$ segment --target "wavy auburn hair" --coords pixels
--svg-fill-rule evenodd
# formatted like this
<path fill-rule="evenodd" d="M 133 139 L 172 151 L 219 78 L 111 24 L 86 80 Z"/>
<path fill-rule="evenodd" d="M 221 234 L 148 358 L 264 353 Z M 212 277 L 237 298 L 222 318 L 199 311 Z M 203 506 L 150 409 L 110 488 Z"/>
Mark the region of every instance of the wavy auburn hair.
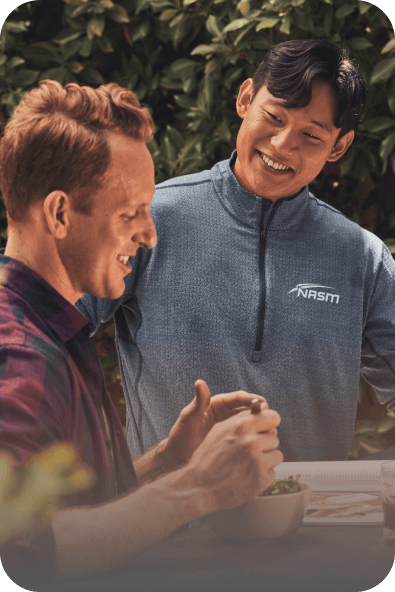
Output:
<path fill-rule="evenodd" d="M 152 136 L 154 124 L 148 112 L 142 108 L 135 95 L 114 83 L 103 85 L 96 89 L 71 83 L 64 86 L 50 79 L 30 92 L 16 109 L 13 116 L 5 128 L 0 147 L 0 182 L 9 220 L 22 221 L 31 204 L 43 199 L 53 191 L 61 190 L 71 195 L 73 209 L 87 215 L 91 214 L 91 196 L 102 187 L 103 178 L 111 162 L 110 149 L 107 142 L 107 132 L 118 132 L 146 143 Z"/>

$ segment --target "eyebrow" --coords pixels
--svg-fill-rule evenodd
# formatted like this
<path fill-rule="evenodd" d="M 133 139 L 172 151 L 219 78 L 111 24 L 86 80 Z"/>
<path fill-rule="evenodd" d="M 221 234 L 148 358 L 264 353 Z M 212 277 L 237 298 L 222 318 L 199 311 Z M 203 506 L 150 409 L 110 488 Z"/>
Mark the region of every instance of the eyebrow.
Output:
<path fill-rule="evenodd" d="M 282 108 L 286 111 L 290 111 L 290 109 L 285 107 L 282 99 L 277 99 L 273 97 L 274 98 L 268 98 L 268 102 L 273 104 Z M 327 125 L 323 123 L 316 120 L 311 120 L 309 123 L 313 124 L 330 133 L 332 132 L 332 129 Z"/>

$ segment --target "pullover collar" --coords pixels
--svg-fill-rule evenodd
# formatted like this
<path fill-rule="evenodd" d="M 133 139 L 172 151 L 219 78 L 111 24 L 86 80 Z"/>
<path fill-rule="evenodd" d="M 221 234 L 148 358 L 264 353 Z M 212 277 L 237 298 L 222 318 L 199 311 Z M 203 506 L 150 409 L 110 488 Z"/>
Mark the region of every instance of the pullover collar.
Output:
<path fill-rule="evenodd" d="M 261 197 L 244 189 L 239 183 L 232 170 L 237 154 L 236 149 L 232 154 L 229 160 L 219 162 L 212 168 L 211 172 L 212 180 L 220 201 L 229 214 L 244 225 L 255 228 L 259 223 L 263 207 L 266 211 L 265 218 L 269 216 L 274 204 L 272 201 Z M 309 195 L 308 186 L 305 186 L 298 195 L 289 200 L 285 199 L 279 201 L 270 228 L 271 231 L 284 230 L 296 225 L 303 216 L 309 200 Z"/>

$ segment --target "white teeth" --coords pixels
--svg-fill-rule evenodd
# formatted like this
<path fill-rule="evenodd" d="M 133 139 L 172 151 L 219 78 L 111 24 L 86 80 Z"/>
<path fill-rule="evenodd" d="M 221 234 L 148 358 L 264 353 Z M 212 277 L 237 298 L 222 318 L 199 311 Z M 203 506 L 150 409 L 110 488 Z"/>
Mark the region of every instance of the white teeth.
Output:
<path fill-rule="evenodd" d="M 262 153 L 261 152 L 261 157 L 264 162 L 269 166 L 277 170 L 285 170 L 290 168 L 286 166 L 279 163 L 277 163 L 273 161 L 268 157 Z"/>
<path fill-rule="evenodd" d="M 118 254 L 117 259 L 126 266 L 128 264 L 129 258 L 130 257 L 126 256 L 119 255 Z"/>

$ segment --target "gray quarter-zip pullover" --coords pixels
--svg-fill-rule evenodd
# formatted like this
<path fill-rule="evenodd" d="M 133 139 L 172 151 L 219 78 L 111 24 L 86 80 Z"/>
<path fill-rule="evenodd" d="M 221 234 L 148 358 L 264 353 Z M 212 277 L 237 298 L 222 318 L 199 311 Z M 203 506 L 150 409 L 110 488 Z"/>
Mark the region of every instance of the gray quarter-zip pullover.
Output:
<path fill-rule="evenodd" d="M 231 170 L 236 154 L 230 160 L 218 163 L 209 171 L 169 180 L 158 185 L 151 207 L 159 242 L 152 251 L 140 250 L 132 262 L 133 272 L 125 279 L 126 291 L 119 300 L 101 300 L 85 295 L 76 306 L 96 324 L 115 314 L 118 353 L 128 415 L 127 423 L 129 447 L 134 457 L 167 436 L 180 411 L 194 396 L 194 381 L 199 378 L 206 380 L 213 394 L 241 390 L 263 395 L 282 418 L 279 430 L 280 446 L 286 461 L 346 459 L 352 438 L 358 395 L 360 373 L 373 385 L 380 401 L 395 411 L 395 264 L 387 248 L 378 238 L 349 220 L 337 210 L 314 197 L 305 187 L 295 198 L 274 203 L 242 189 Z"/>

